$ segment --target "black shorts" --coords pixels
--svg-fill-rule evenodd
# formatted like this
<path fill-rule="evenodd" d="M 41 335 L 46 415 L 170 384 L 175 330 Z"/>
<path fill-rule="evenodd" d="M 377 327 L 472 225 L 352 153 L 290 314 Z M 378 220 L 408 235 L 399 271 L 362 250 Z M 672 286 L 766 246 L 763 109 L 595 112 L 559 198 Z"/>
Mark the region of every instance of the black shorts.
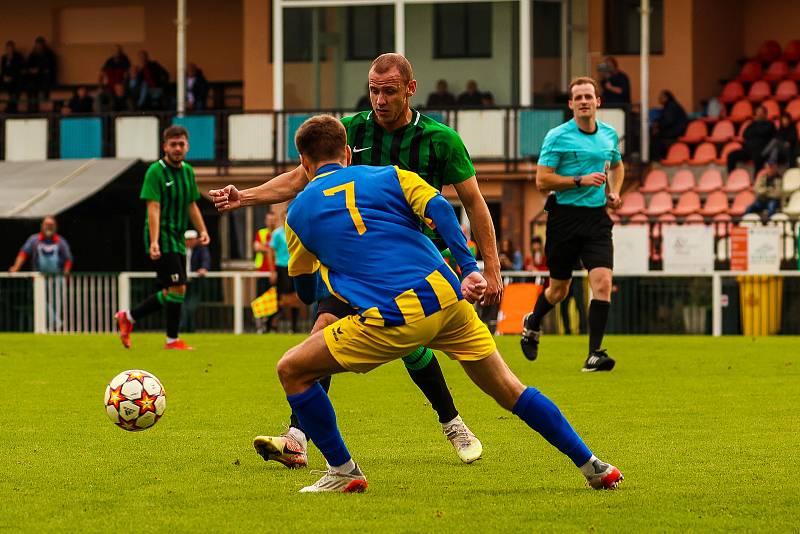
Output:
<path fill-rule="evenodd" d="M 319 301 L 316 313 L 316 318 L 325 313 L 331 314 L 340 319 L 357 313 L 355 309 L 335 296 L 329 296 Z"/>
<path fill-rule="evenodd" d="M 187 280 L 186 267 L 186 256 L 178 253 L 163 253 L 159 259 L 153 262 L 156 270 L 158 283 L 160 287 L 165 289 L 171 286 L 182 285 L 186 284 Z"/>
<path fill-rule="evenodd" d="M 604 207 L 592 208 L 557 204 L 552 197 L 548 202 L 548 218 L 546 228 L 545 254 L 551 277 L 557 280 L 569 280 L 572 276 L 572 272 L 579 260 L 588 271 L 601 267 L 613 269 L 613 249 L 612 230 L 613 224 Z"/>
<path fill-rule="evenodd" d="M 288 267 L 283 267 L 280 266 L 276 267 L 277 275 L 277 281 L 276 285 L 277 291 L 279 295 L 286 295 L 290 294 L 295 293 L 294 285 L 292 280 L 288 273 Z"/>

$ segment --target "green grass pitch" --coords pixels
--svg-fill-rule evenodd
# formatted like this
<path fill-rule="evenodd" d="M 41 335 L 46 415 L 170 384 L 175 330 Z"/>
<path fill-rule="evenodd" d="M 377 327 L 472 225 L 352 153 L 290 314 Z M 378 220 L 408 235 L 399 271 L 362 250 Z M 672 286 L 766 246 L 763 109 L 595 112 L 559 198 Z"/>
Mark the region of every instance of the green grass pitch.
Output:
<path fill-rule="evenodd" d="M 544 440 L 477 390 L 454 362 L 440 358 L 461 415 L 484 443 L 484 458 L 472 465 L 462 465 L 443 436 L 433 413 L 398 361 L 365 376 L 343 375 L 334 378 L 331 394 L 346 442 L 368 478 L 370 489 L 363 495 L 298 495 L 297 490 L 318 478 L 307 470 L 290 471 L 277 464 L 263 462 L 250 445 L 254 435 L 280 433 L 289 416 L 273 367 L 281 354 L 303 336 L 188 335 L 196 352 L 165 352 L 161 335 L 135 335 L 127 352 L 114 336 L 63 336 L 1 335 L 0 352 L 0 531 L 100 531 L 385 532 L 676 531 L 690 530 L 795 531 L 800 504 L 797 476 L 800 459 L 800 340 L 793 338 L 608 337 L 606 344 L 619 366 L 609 374 L 580 374 L 585 337 L 544 337 L 538 362 L 523 360 L 516 337 L 499 338 L 499 347 L 523 381 L 539 388 L 558 404 L 597 455 L 619 466 L 627 477 L 618 491 L 596 492 L 585 487 L 579 472 Z M 138 367 L 158 375 L 168 392 L 167 414 L 155 427 L 140 433 L 127 433 L 109 423 L 101 404 L 105 385 L 118 371 Z M 313 448 L 310 467 L 324 469 L 323 457 Z"/>

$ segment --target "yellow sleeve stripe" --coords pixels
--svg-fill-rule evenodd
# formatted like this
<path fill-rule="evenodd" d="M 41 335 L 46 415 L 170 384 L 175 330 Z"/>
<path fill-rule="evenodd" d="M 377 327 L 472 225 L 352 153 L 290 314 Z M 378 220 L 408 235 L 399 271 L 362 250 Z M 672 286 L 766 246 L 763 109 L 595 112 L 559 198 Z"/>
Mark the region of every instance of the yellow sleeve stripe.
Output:
<path fill-rule="evenodd" d="M 455 303 L 459 300 L 450 282 L 437 270 L 432 272 L 426 279 L 433 289 L 439 301 L 440 307 L 443 309 Z"/>
<path fill-rule="evenodd" d="M 320 275 L 322 279 L 326 285 L 328 289 L 331 294 L 344 302 L 349 304 L 349 302 L 342 296 L 334 290 L 330 281 L 329 273 L 329 269 L 325 265 L 320 263 L 319 265 L 320 271 Z"/>
<path fill-rule="evenodd" d="M 316 256 L 305 248 L 297 235 L 292 229 L 287 222 L 285 225 L 285 233 L 288 249 L 290 256 L 288 270 L 290 276 L 296 276 L 306 274 L 312 274 L 318 270 L 320 266 L 320 262 Z"/>
<path fill-rule="evenodd" d="M 421 303 L 414 289 L 409 289 L 396 297 L 395 301 L 403 316 L 406 323 L 412 323 L 425 317 L 426 315 Z"/>
<path fill-rule="evenodd" d="M 438 194 L 438 191 L 427 183 L 418 175 L 410 171 L 402 170 L 395 166 L 396 171 L 401 188 L 408 203 L 412 209 L 420 218 L 424 218 L 427 203 Z"/>

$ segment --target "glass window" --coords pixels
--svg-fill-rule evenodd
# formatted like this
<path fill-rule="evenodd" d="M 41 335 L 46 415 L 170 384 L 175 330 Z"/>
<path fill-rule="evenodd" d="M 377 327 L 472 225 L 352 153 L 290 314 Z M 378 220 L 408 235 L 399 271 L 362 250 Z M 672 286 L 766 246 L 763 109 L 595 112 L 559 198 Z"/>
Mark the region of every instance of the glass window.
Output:
<path fill-rule="evenodd" d="M 605 7 L 605 46 L 607 54 L 626 55 L 638 55 L 640 51 L 641 27 L 640 0 L 606 0 Z M 650 29 L 650 54 L 663 54 L 663 0 L 651 0 Z"/>
<path fill-rule="evenodd" d="M 532 15 L 533 17 L 533 56 L 537 58 L 552 58 L 561 56 L 561 13 L 562 7 L 560 2 L 546 1 L 537 1 L 533 3 Z"/>
<path fill-rule="evenodd" d="M 492 8 L 491 3 L 447 3 L 435 5 L 434 38 L 434 58 L 486 58 L 492 56 Z"/>
<path fill-rule="evenodd" d="M 283 12 L 284 62 L 311 62 L 313 57 L 312 45 L 313 41 L 313 8 L 285 8 Z M 325 25 L 325 10 L 319 8 L 319 27 L 317 31 L 321 33 Z M 326 48 L 321 46 L 319 52 L 320 61 L 326 59 Z"/>
<path fill-rule="evenodd" d="M 372 60 L 381 54 L 394 50 L 394 5 L 382 5 L 381 6 L 347 7 L 347 52 L 347 60 Z"/>

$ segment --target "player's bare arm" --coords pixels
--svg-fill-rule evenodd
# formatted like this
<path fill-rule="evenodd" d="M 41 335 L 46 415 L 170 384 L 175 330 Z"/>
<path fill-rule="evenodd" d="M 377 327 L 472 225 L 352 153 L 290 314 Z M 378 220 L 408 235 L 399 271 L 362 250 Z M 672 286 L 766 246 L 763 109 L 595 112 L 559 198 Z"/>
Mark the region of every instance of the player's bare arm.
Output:
<path fill-rule="evenodd" d="M 209 195 L 217 210 L 223 212 L 234 210 L 245 206 L 266 204 L 270 205 L 284 202 L 294 199 L 304 188 L 308 184 L 308 179 L 301 165 L 290 171 L 281 174 L 258 186 L 240 191 L 233 185 L 229 185 L 223 188 L 210 190 Z"/>
<path fill-rule="evenodd" d="M 196 202 L 192 202 L 189 207 L 189 212 L 188 210 L 189 217 L 193 225 L 198 232 L 201 245 L 208 245 L 210 242 L 210 238 L 205 224 L 198 206 L 197 206 Z"/>
<path fill-rule="evenodd" d="M 498 303 L 502 297 L 503 285 L 500 273 L 500 265 L 496 242 L 496 235 L 488 207 L 479 189 L 476 177 L 472 176 L 468 179 L 454 185 L 459 198 L 467 213 L 483 260 L 487 287 L 483 296 L 483 305 L 490 305 Z"/>
<path fill-rule="evenodd" d="M 147 212 L 149 232 L 149 239 L 150 243 L 149 248 L 150 259 L 155 260 L 159 259 L 161 255 L 159 241 L 160 219 L 160 203 L 152 200 L 147 202 Z"/>
<path fill-rule="evenodd" d="M 561 191 L 571 189 L 578 187 L 600 187 L 606 183 L 606 175 L 602 172 L 595 172 L 577 177 L 571 176 L 562 176 L 555 173 L 555 168 L 540 165 L 537 167 L 536 180 L 537 188 L 544 193 L 552 191 Z"/>
<path fill-rule="evenodd" d="M 609 168 L 608 175 L 609 192 L 607 205 L 613 209 L 618 209 L 622 204 L 620 193 L 621 191 L 625 173 L 624 165 L 621 160 L 616 166 Z"/>

